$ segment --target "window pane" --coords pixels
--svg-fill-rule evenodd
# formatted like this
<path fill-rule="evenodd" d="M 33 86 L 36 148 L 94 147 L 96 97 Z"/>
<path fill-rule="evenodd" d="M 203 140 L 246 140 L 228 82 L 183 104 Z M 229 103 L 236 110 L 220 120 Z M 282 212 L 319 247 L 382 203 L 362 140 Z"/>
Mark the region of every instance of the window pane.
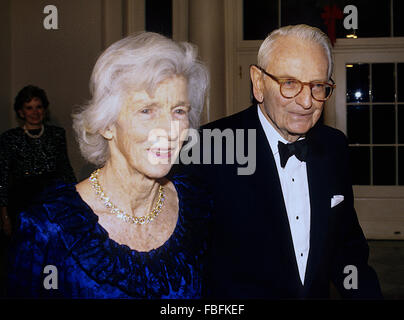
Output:
<path fill-rule="evenodd" d="M 361 143 L 370 144 L 370 117 L 369 106 L 361 105 L 360 106 L 356 105 L 347 105 L 347 130 L 348 140 L 350 144 Z"/>
<path fill-rule="evenodd" d="M 377 105 L 373 107 L 372 113 L 373 127 L 373 143 L 378 144 L 395 144 L 395 109 L 394 105 L 385 105 L 381 106 Z"/>
<path fill-rule="evenodd" d="M 335 26 L 336 34 L 337 38 L 345 38 L 347 34 L 351 34 L 352 30 L 345 30 L 343 23 L 344 17 L 347 17 L 343 13 L 344 7 L 348 5 L 356 5 L 358 12 L 358 28 L 355 33 L 360 37 L 388 37 L 391 35 L 390 26 L 390 1 L 384 1 L 378 2 L 377 6 L 369 5 L 369 0 L 349 0 L 329 1 L 307 0 L 303 1 L 299 0 L 281 0 L 281 25 L 298 24 L 303 23 L 318 27 L 326 33 L 328 33 L 328 26 Z M 326 9 L 328 6 L 328 12 Z"/>
<path fill-rule="evenodd" d="M 348 5 L 355 5 L 358 10 L 358 28 L 356 31 L 357 37 L 391 37 L 391 32 L 390 1 L 381 1 L 374 5 L 369 5 L 369 0 L 348 0 L 330 1 L 308 0 L 303 1 L 299 0 L 281 0 L 281 26 L 285 25 L 305 23 L 319 28 L 328 34 L 328 26 L 334 26 L 337 38 L 344 38 L 353 31 L 344 29 L 343 20 L 347 16 L 343 14 L 344 7 Z M 278 0 L 243 0 L 243 40 L 263 40 L 270 32 L 278 27 Z M 401 15 L 396 11 L 396 7 L 400 10 L 401 3 L 395 6 L 394 10 L 398 18 L 396 24 L 400 24 Z M 327 13 L 326 9 L 327 5 L 330 9 Z M 397 29 L 403 28 L 402 23 Z M 335 6 L 336 11 L 331 10 Z"/>
<path fill-rule="evenodd" d="M 397 88 L 398 102 L 404 102 L 404 63 L 398 63 L 397 66 L 397 75 L 398 83 Z"/>
<path fill-rule="evenodd" d="M 358 12 L 358 29 L 355 34 L 359 37 L 390 37 L 391 34 L 390 29 L 390 1 L 386 0 L 382 1 L 378 1 L 376 5 L 368 0 L 346 0 L 342 1 L 330 1 L 340 3 L 339 7 L 343 10 L 346 5 L 356 5 Z M 337 20 L 336 27 L 337 33 L 337 37 L 341 38 L 345 38 L 347 34 L 351 33 L 351 30 L 346 30 L 343 25 L 343 19 Z"/>
<path fill-rule="evenodd" d="M 372 65 L 372 88 L 373 102 L 395 102 L 395 88 L 394 67 L 394 63 L 380 63 Z"/>
<path fill-rule="evenodd" d="M 369 102 L 369 64 L 349 64 L 346 69 L 347 81 L 347 102 Z"/>
<path fill-rule="evenodd" d="M 396 174 L 395 169 L 395 147 L 373 147 L 373 185 L 395 185 L 395 178 Z"/>
<path fill-rule="evenodd" d="M 278 27 L 278 0 L 268 0 L 264 1 L 260 0 L 243 0 L 243 40 L 262 40 L 266 38 L 269 33 Z"/>
<path fill-rule="evenodd" d="M 161 0 L 145 0 L 145 10 L 146 30 L 159 33 L 171 38 L 172 36 L 172 0 L 159 1 Z"/>
<path fill-rule="evenodd" d="M 398 177 L 399 181 L 398 184 L 400 185 L 404 185 L 404 147 L 399 147 L 398 149 L 398 153 L 399 169 L 398 167 L 399 172 Z"/>
<path fill-rule="evenodd" d="M 404 36 L 404 24 L 402 18 L 403 20 L 404 14 L 404 1 L 402 0 L 393 0 L 394 21 L 394 36 L 396 37 L 400 37 Z"/>
<path fill-rule="evenodd" d="M 352 183 L 355 185 L 370 185 L 370 147 L 349 147 L 350 153 L 350 160 L 352 179 Z"/>
<path fill-rule="evenodd" d="M 404 144 L 404 105 L 398 105 L 398 143 L 403 144 Z"/>
<path fill-rule="evenodd" d="M 322 13 L 324 12 L 324 4 L 319 1 L 315 0 L 308 0 L 304 1 L 298 0 L 281 0 L 281 26 L 300 24 L 307 24 L 318 28 L 327 34 L 327 28 L 322 17 Z"/>

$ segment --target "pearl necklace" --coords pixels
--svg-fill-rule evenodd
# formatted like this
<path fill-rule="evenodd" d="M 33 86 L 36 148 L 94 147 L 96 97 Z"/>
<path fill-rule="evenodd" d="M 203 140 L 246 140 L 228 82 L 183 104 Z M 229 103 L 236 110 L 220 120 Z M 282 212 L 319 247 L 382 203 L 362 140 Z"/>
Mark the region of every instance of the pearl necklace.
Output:
<path fill-rule="evenodd" d="M 27 130 L 25 123 L 23 127 L 25 134 L 26 134 L 30 137 L 34 139 L 40 138 L 43 135 L 44 131 L 44 126 L 42 123 L 41 131 L 36 135 L 29 133 L 28 128 Z"/>
<path fill-rule="evenodd" d="M 103 190 L 98 180 L 98 176 L 100 169 L 97 169 L 91 174 L 89 179 L 94 190 L 97 196 L 103 201 L 106 208 L 110 209 L 110 212 L 115 215 L 121 220 L 135 224 L 141 224 L 141 225 L 149 223 L 155 219 L 159 214 L 164 203 L 165 198 L 164 187 L 160 185 L 159 190 L 159 194 L 157 202 L 154 208 L 147 215 L 139 217 L 134 217 L 128 214 L 124 211 L 120 209 L 114 204 L 110 200 Z"/>

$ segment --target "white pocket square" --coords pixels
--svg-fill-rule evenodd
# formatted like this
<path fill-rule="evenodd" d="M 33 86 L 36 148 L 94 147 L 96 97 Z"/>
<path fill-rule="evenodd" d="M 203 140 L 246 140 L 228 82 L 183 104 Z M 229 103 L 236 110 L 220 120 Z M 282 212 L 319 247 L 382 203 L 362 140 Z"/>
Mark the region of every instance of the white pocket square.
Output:
<path fill-rule="evenodd" d="M 344 196 L 342 195 L 334 195 L 331 199 L 331 208 L 335 207 L 337 205 L 343 201 L 344 200 Z"/>

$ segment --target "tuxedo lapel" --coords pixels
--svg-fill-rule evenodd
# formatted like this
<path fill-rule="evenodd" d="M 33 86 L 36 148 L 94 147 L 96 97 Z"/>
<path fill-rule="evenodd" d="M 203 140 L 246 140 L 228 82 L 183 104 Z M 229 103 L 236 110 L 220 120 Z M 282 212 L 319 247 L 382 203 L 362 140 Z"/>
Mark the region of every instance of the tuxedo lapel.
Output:
<path fill-rule="evenodd" d="M 258 200 L 262 202 L 261 206 L 263 213 L 269 217 L 268 221 L 272 226 L 271 231 L 277 233 L 277 238 L 281 249 L 279 257 L 273 256 L 272 259 L 279 259 L 284 273 L 288 279 L 288 284 L 291 290 L 295 290 L 297 286 L 301 285 L 291 232 L 278 172 L 272 150 L 259 120 L 257 112 L 257 107 L 251 107 L 253 108 L 249 114 L 249 116 L 244 118 L 244 128 L 256 128 L 256 173 L 252 175 L 254 191 Z"/>
<path fill-rule="evenodd" d="M 330 184 L 332 180 L 328 179 L 330 172 L 327 166 L 327 160 L 324 148 L 316 139 L 315 132 L 307 137 L 310 139 L 309 146 L 309 152 L 306 164 L 307 168 L 308 184 L 309 188 L 311 212 L 310 235 L 310 249 L 307 263 L 305 279 L 305 287 L 309 288 L 312 281 L 317 271 L 319 264 L 327 238 L 328 226 L 328 221 L 330 209 Z"/>

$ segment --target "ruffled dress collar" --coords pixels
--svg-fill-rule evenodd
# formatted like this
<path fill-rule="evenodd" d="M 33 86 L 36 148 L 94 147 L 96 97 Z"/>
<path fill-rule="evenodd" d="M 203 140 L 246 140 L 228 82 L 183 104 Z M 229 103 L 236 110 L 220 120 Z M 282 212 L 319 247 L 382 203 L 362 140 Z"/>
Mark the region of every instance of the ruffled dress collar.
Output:
<path fill-rule="evenodd" d="M 42 202 L 50 221 L 59 225 L 62 229 L 61 238 L 66 248 L 88 276 L 94 279 L 99 283 L 107 283 L 120 289 L 130 296 L 142 298 L 161 298 L 175 292 L 181 291 L 184 298 L 197 298 L 201 290 L 201 281 L 204 263 L 203 259 L 206 248 L 207 226 L 209 215 L 209 201 L 203 198 L 199 189 L 183 180 L 178 175 L 171 180 L 176 188 L 179 199 L 179 214 L 176 226 L 173 233 L 167 241 L 160 247 L 147 252 L 140 252 L 118 243 L 109 238 L 107 231 L 98 222 L 98 217 L 82 199 L 75 189 L 75 184 L 60 184 L 45 193 Z"/>

